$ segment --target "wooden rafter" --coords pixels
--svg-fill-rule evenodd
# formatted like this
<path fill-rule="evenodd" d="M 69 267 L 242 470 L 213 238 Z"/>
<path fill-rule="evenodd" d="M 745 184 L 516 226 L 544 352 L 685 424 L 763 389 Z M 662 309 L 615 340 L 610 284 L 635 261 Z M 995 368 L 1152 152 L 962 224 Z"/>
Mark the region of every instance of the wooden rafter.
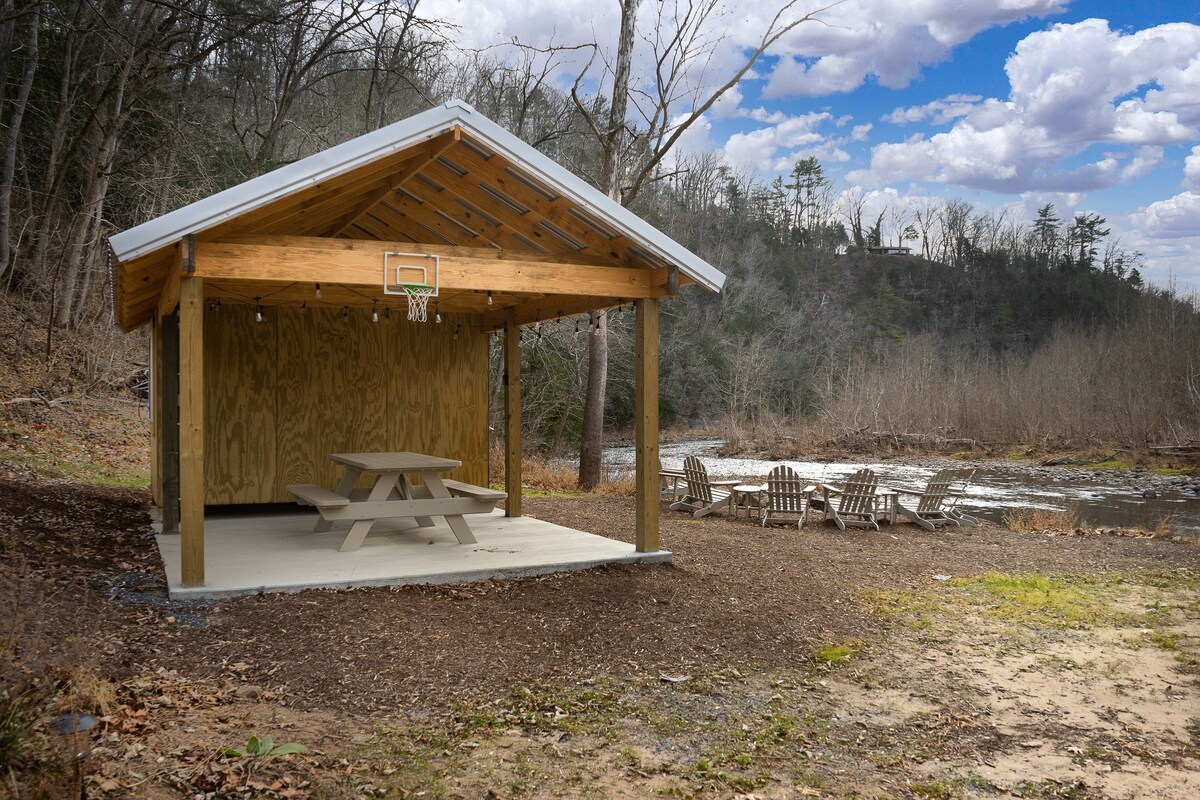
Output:
<path fill-rule="evenodd" d="M 367 193 L 367 197 L 333 223 L 325 233 L 330 236 L 337 236 L 342 233 L 373 206 L 416 176 L 419 172 L 461 140 L 462 130 L 456 125 L 449 130 L 431 139 L 421 148 L 420 153 L 395 174 L 384 181 L 382 186 L 377 186 Z"/>
<path fill-rule="evenodd" d="M 626 250 L 633 242 L 627 236 L 606 237 L 571 214 L 573 203 L 565 197 L 547 198 L 524 182 L 507 171 L 513 165 L 497 153 L 485 159 L 465 146 L 455 151 L 456 164 L 473 176 L 488 183 L 501 192 L 529 209 L 541 219 L 586 244 L 589 250 L 603 253 L 627 262 L 633 258 Z"/>
<path fill-rule="evenodd" d="M 439 161 L 429 166 L 425 173 L 445 188 L 459 194 L 476 205 L 486 205 L 489 214 L 514 231 L 549 252 L 569 250 L 566 244 L 548 231 L 539 228 L 538 224 L 543 218 L 540 214 L 530 209 L 523 213 L 488 196 L 480 186 L 482 179 L 470 174 L 463 176 Z M 632 266 L 632 260 L 619 253 L 613 253 L 611 249 L 599 246 L 588 246 L 578 252 L 594 256 L 608 257 L 617 262 Z M 519 205 L 528 209 L 527 205 L 518 201 Z"/>

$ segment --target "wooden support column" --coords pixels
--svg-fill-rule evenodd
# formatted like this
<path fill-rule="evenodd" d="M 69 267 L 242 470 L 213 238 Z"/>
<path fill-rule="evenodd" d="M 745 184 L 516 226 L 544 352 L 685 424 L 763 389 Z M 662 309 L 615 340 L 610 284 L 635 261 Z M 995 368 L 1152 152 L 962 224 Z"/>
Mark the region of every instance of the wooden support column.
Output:
<path fill-rule="evenodd" d="M 162 369 L 161 320 L 156 318 L 151 321 L 150 334 L 150 360 L 148 385 L 149 401 L 151 458 L 150 467 L 150 486 L 154 505 L 161 509 L 162 505 L 162 495 L 160 479 L 162 459 L 161 446 L 161 418 L 158 406 L 158 385 Z"/>
<path fill-rule="evenodd" d="M 658 362 L 659 350 L 659 309 L 657 299 L 637 299 L 636 305 L 635 353 L 636 501 L 636 520 L 635 539 L 637 552 L 654 552 L 660 549 L 658 472 L 659 468 Z"/>
<path fill-rule="evenodd" d="M 504 379 L 505 453 L 505 490 L 508 494 L 505 513 L 507 517 L 521 517 L 522 481 L 521 415 L 521 372 L 520 329 L 515 320 L 515 312 L 510 308 L 507 313 L 504 329 Z"/>
<path fill-rule="evenodd" d="M 180 511 L 182 583 L 185 587 L 204 585 L 204 508 L 205 496 L 204 473 L 204 422 L 203 327 L 204 311 L 203 280 L 185 272 L 180 284 L 179 329 L 179 431 Z"/>
<path fill-rule="evenodd" d="M 159 460 L 157 474 L 160 485 L 159 492 L 163 534 L 175 534 L 179 532 L 180 509 L 179 458 L 180 429 L 179 424 L 179 315 L 172 312 L 158 320 L 161 357 L 156 357 L 156 364 L 159 368 L 154 385 L 155 425 L 159 439 Z"/>

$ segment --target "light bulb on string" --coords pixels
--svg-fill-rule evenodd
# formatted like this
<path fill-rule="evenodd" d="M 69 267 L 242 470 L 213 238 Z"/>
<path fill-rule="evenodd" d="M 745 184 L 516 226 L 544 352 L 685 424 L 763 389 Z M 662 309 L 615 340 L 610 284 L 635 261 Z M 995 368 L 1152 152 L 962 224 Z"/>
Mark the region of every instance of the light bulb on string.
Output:
<path fill-rule="evenodd" d="M 263 306 L 259 302 L 261 298 L 256 296 L 255 300 L 256 304 L 256 308 L 255 315 L 256 322 L 260 323 L 264 321 L 264 317 Z"/>
<path fill-rule="evenodd" d="M 379 321 L 378 304 L 378 300 L 372 297 L 372 321 L 376 323 Z"/>
<path fill-rule="evenodd" d="M 322 298 L 322 292 L 321 285 L 319 282 L 315 284 L 315 296 L 318 300 Z"/>

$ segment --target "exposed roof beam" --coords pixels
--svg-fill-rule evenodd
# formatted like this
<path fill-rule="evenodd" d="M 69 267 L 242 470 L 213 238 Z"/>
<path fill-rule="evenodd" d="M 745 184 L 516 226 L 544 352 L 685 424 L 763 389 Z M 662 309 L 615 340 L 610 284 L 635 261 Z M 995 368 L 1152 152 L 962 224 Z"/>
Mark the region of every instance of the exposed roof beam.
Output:
<path fill-rule="evenodd" d="M 458 125 L 454 125 L 448 131 L 432 138 L 420 148 L 420 155 L 412 160 L 393 176 L 386 180 L 383 186 L 372 191 L 365 199 L 335 222 L 325 235 L 336 236 L 341 234 L 373 206 L 417 175 L 423 169 L 452 147 L 461 139 L 462 131 Z"/>
<path fill-rule="evenodd" d="M 439 255 L 440 289 L 519 294 L 578 295 L 606 298 L 666 297 L 666 269 L 607 267 L 493 256 L 478 248 L 460 253 L 448 247 Z M 320 282 L 382 288 L 384 277 L 384 254 L 395 251 L 424 254 L 423 246 L 373 241 L 340 239 L 340 248 L 287 246 L 257 243 L 198 242 L 195 275 L 206 279 L 280 283 Z"/>

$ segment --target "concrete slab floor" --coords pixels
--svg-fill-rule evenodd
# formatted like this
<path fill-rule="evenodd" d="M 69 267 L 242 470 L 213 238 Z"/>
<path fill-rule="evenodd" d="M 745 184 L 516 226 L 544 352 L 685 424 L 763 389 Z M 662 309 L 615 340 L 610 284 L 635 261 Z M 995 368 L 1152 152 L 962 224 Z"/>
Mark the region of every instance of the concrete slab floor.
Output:
<path fill-rule="evenodd" d="M 157 535 L 172 599 L 199 599 L 318 588 L 452 583 L 527 576 L 584 569 L 608 563 L 670 563 L 671 552 L 636 553 L 633 545 L 527 517 L 508 519 L 498 510 L 489 515 L 473 515 L 467 519 L 478 543 L 460 546 L 443 519 L 434 517 L 435 526 L 421 529 L 412 521 L 379 521 L 358 551 L 339 552 L 348 522 L 325 534 L 312 532 L 319 515 L 313 510 L 297 510 L 210 514 L 205 521 L 205 586 L 182 587 L 179 535 Z"/>

